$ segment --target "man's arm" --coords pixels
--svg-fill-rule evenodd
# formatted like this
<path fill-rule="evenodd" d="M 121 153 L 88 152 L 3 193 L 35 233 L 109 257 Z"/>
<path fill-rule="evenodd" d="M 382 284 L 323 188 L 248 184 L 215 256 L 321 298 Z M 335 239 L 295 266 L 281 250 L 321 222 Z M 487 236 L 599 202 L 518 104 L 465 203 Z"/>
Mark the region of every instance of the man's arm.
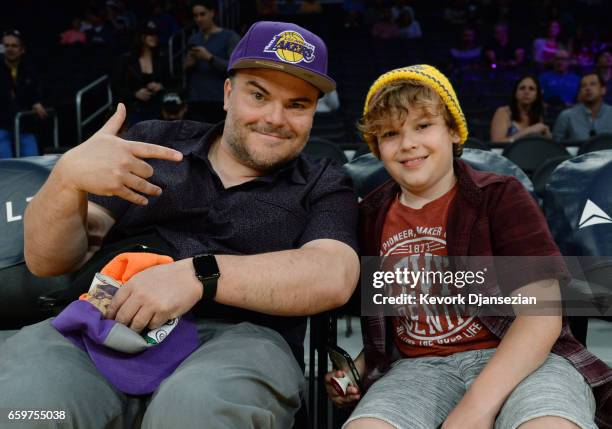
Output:
<path fill-rule="evenodd" d="M 220 303 L 274 315 L 289 316 L 309 315 L 339 307 L 347 302 L 355 289 L 359 274 L 359 260 L 354 250 L 347 245 L 336 240 L 322 239 L 309 242 L 299 249 L 248 256 L 219 256 L 218 263 L 222 275 L 219 280 L 216 300 Z"/>
<path fill-rule="evenodd" d="M 492 428 L 495 417 L 506 399 L 520 382 L 544 363 L 560 333 L 562 325 L 561 309 L 547 310 L 546 315 L 521 314 L 521 308 L 514 307 L 518 314 L 498 346 L 496 351 L 459 403 L 451 413 L 443 425 L 442 429 L 463 428 Z M 549 279 L 532 283 L 516 290 L 512 295 L 535 296 L 538 302 L 560 303 L 561 299 L 558 281 Z"/>
<path fill-rule="evenodd" d="M 27 207 L 24 219 L 24 253 L 27 266 L 32 273 L 39 276 L 59 275 L 79 267 L 88 260 L 98 248 L 102 240 L 115 222 L 111 215 L 101 206 L 87 201 L 87 193 L 80 191 L 75 191 L 64 184 L 60 167 L 51 173 L 49 178 Z"/>
<path fill-rule="evenodd" d="M 558 142 L 563 141 L 567 139 L 569 118 L 565 110 L 560 113 L 555 122 L 553 129 L 553 140 Z"/>
<path fill-rule="evenodd" d="M 356 286 L 359 274 L 359 260 L 355 251 L 349 246 L 337 240 L 321 239 L 309 242 L 297 249 L 244 256 L 216 255 L 221 276 L 219 280 L 215 301 L 227 305 L 273 315 L 292 316 L 309 315 L 341 306 L 348 301 Z M 196 277 L 191 257 L 173 263 L 153 267 L 136 274 L 118 291 L 110 305 L 106 318 L 114 319 L 138 331 L 148 327 L 152 328 L 159 327 L 168 320 L 186 313 L 202 298 L 202 285 Z"/>

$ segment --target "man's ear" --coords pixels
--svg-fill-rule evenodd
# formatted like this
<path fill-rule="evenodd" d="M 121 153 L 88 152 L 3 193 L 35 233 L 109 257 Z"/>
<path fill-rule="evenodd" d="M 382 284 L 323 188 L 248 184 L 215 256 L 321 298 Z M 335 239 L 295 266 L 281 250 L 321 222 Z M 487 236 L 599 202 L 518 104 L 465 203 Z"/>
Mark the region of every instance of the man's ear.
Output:
<path fill-rule="evenodd" d="M 227 78 L 224 83 L 224 102 L 223 109 L 227 112 L 228 108 L 229 98 L 231 94 L 233 88 L 232 87 L 232 82 L 230 78 Z"/>

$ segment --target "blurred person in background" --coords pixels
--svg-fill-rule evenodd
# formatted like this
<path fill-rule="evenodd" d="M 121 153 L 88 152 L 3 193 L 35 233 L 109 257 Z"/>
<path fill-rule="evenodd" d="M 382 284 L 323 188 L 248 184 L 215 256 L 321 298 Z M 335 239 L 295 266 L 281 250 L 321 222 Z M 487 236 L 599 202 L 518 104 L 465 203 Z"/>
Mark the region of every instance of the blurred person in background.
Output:
<path fill-rule="evenodd" d="M 298 12 L 301 14 L 318 14 L 322 13 L 323 10 L 321 4 L 319 0 L 304 0 L 301 4 Z"/>
<path fill-rule="evenodd" d="M 605 104 L 603 100 L 606 93 L 606 89 L 602 77 L 596 73 L 592 72 L 584 75 L 580 81 L 580 90 L 578 96 L 579 103 L 572 107 L 561 112 L 555 123 L 553 130 L 554 139 L 558 141 L 567 140 L 586 140 L 602 133 L 612 133 L 612 106 Z"/>
<path fill-rule="evenodd" d="M 406 6 L 406 9 L 402 10 L 398 16 L 397 20 L 398 30 L 399 37 L 403 39 L 420 39 L 422 36 L 422 32 L 420 24 L 415 18 L 412 8 Z"/>
<path fill-rule="evenodd" d="M 60 45 L 86 44 L 86 37 L 85 33 L 81 28 L 81 19 L 78 17 L 74 17 L 71 22 L 71 26 L 60 35 Z"/>
<path fill-rule="evenodd" d="M 40 82 L 33 66 L 24 60 L 26 49 L 22 35 L 18 30 L 9 30 L 3 33 L 2 41 L 4 52 L 0 57 L 0 158 L 10 158 L 14 156 L 13 146 L 14 130 L 14 119 L 16 114 L 21 111 L 34 111 L 38 119 L 43 119 L 48 116 L 46 110 L 42 103 L 42 92 Z M 27 130 L 27 123 L 22 125 L 20 137 L 20 156 L 34 156 L 39 154 L 37 141 L 33 133 Z"/>
<path fill-rule="evenodd" d="M 226 75 L 226 70 L 231 53 L 239 40 L 239 36 L 233 31 L 219 27 L 214 20 L 218 10 L 216 0 L 195 0 L 191 3 L 194 20 L 198 28 L 198 32 L 191 37 L 188 42 L 189 49 L 185 63 L 188 78 L 187 91 L 190 114 L 196 119 L 204 122 L 215 123 L 225 118 L 225 112 L 223 108 L 223 86 Z"/>
<path fill-rule="evenodd" d="M 165 10 L 162 0 L 153 0 L 152 5 L 152 13 L 150 20 L 156 24 L 158 31 L 158 36 L 161 44 L 166 45 L 173 34 L 177 33 L 181 29 L 174 16 L 173 16 Z"/>
<path fill-rule="evenodd" d="M 491 68 L 506 67 L 515 67 L 520 66 L 524 63 L 525 55 L 525 50 L 522 48 L 515 45 L 510 41 L 508 24 L 504 23 L 499 23 L 494 26 L 493 40 L 485 48 L 485 58 Z"/>
<path fill-rule="evenodd" d="M 542 92 L 537 78 L 532 75 L 525 75 L 518 80 L 514 86 L 511 99 L 510 104 L 505 106 L 499 107 L 494 114 L 491 124 L 491 141 L 498 142 L 512 142 L 517 139 L 532 134 L 536 134 L 543 135 L 547 137 L 551 136 L 549 128 L 543 121 L 543 117 L 544 107 L 542 99 Z"/>
<path fill-rule="evenodd" d="M 575 74 L 570 71 L 570 55 L 568 51 L 560 48 L 555 55 L 553 65 L 553 70 L 541 74 L 539 78 L 542 89 L 544 102 L 556 105 L 563 104 L 567 106 L 574 103 L 577 95 L 580 83 L 580 78 Z"/>
<path fill-rule="evenodd" d="M 268 17 L 277 15 L 279 13 L 277 4 L 276 0 L 256 0 L 256 5 L 257 13 L 259 17 Z"/>
<path fill-rule="evenodd" d="M 602 77 L 604 83 L 606 87 L 606 93 L 604 97 L 604 101 L 608 104 L 612 104 L 612 48 L 606 48 L 598 53 L 595 59 L 595 72 Z"/>
<path fill-rule="evenodd" d="M 381 40 L 388 40 L 396 38 L 399 36 L 399 28 L 395 22 L 392 13 L 391 8 L 385 7 L 382 11 L 382 13 L 379 20 L 373 25 L 371 33 L 374 38 Z"/>
<path fill-rule="evenodd" d="M 450 50 L 451 56 L 455 65 L 462 67 L 469 66 L 476 66 L 479 64 L 482 54 L 482 47 L 477 42 L 477 38 L 475 29 L 470 27 L 464 27 L 461 32 L 460 45 Z"/>
<path fill-rule="evenodd" d="M 100 47 L 111 48 L 115 46 L 116 42 L 116 37 L 112 27 L 106 19 L 106 10 L 98 7 L 92 7 L 87 11 L 86 18 L 85 31 L 88 44 L 95 47 Z"/>
<path fill-rule="evenodd" d="M 560 41 L 561 29 L 561 24 L 555 20 L 549 22 L 547 29 L 547 33 L 546 37 L 538 38 L 533 41 L 533 59 L 536 63 L 543 64 L 547 64 L 552 63 L 555 56 L 558 51 L 565 48 Z"/>
<path fill-rule="evenodd" d="M 156 25 L 150 20 L 136 35 L 134 41 L 134 49 L 127 54 L 123 55 L 115 72 L 113 82 L 119 101 L 125 103 L 128 111 L 128 125 L 130 126 L 140 121 L 158 118 L 161 106 L 161 95 L 168 78 L 166 63 L 159 55 L 159 41 Z"/>
<path fill-rule="evenodd" d="M 181 96 L 176 92 L 168 92 L 164 94 L 162 99 L 161 114 L 161 119 L 170 121 L 177 120 L 181 120 L 184 118 L 187 111 L 187 106 Z"/>

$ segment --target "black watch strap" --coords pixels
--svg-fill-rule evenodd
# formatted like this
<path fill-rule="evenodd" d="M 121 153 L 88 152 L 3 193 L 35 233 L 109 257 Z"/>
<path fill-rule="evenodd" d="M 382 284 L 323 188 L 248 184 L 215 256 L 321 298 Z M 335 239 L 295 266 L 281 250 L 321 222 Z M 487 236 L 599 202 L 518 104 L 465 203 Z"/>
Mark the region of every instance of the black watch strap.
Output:
<path fill-rule="evenodd" d="M 215 256 L 211 254 L 202 254 L 192 257 L 193 264 L 196 276 L 203 286 L 203 291 L 202 300 L 210 301 L 215 298 L 217 290 L 217 284 L 220 273 Z"/>

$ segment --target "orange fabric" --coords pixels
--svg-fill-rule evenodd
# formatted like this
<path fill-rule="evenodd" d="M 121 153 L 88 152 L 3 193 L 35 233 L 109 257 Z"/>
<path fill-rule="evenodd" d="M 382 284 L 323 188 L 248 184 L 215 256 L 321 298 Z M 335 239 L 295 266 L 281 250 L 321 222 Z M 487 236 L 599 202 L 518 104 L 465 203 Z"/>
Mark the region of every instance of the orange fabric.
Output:
<path fill-rule="evenodd" d="M 156 265 L 172 263 L 173 259 L 168 256 L 149 253 L 122 253 L 114 258 L 102 269 L 101 273 L 111 277 L 123 284 L 127 282 L 131 277 L 139 272 Z"/>
<path fill-rule="evenodd" d="M 123 253 L 118 255 L 114 258 L 102 269 L 101 273 L 113 278 L 123 284 L 127 282 L 133 275 L 150 267 L 157 265 L 165 264 L 173 262 L 172 257 L 150 253 Z M 86 301 L 90 299 L 89 293 L 87 292 L 80 295 L 78 299 Z"/>
<path fill-rule="evenodd" d="M 380 251 L 382 256 L 391 256 L 388 262 L 392 267 L 383 265 L 383 269 L 392 271 L 396 268 L 407 268 L 412 271 L 424 270 L 433 263 L 432 255 L 444 261 L 448 255 L 446 229 L 449 207 L 456 193 L 456 187 L 439 198 L 429 203 L 420 209 L 414 209 L 404 206 L 397 198 L 392 204 L 387 214 L 384 224 Z M 499 340 L 480 321 L 477 317 L 460 317 L 453 306 L 424 304 L 405 316 L 392 317 L 392 323 L 395 343 L 403 355 L 410 357 L 435 356 L 446 356 L 463 351 L 497 347 Z M 435 284 L 424 286 L 418 283 L 416 291 L 432 295 L 448 295 L 453 293 L 453 285 Z"/>

